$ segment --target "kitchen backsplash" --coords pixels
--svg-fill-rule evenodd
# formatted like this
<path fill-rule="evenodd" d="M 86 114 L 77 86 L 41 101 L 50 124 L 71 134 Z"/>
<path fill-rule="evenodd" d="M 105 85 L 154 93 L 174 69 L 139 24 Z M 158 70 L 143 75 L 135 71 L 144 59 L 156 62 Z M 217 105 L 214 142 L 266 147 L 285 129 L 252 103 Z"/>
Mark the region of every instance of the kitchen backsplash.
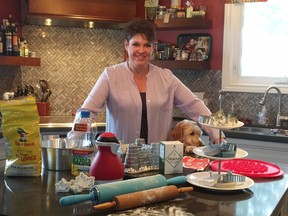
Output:
<path fill-rule="evenodd" d="M 0 66 L 0 94 L 9 91 L 14 91 L 18 85 L 30 84 L 35 87 L 39 79 L 45 79 L 49 82 L 52 94 L 49 100 L 51 104 L 51 115 L 72 115 L 72 112 L 78 109 L 81 105 L 103 70 L 105 66 L 111 65 L 122 62 L 124 58 L 123 36 L 120 30 L 102 29 L 92 29 L 65 27 L 54 27 L 27 25 L 22 28 L 24 38 L 28 40 L 30 50 L 36 52 L 37 57 L 41 57 L 41 67 L 20 67 Z M 219 110 L 219 91 L 221 88 L 221 71 L 201 70 L 174 70 L 174 74 L 188 86 L 193 92 L 205 92 L 204 97 L 208 102 L 208 106 L 213 113 Z M 258 102 L 263 95 L 259 93 L 246 93 L 224 92 L 223 107 L 226 114 L 230 111 L 233 102 L 238 118 L 247 118 L 252 119 L 256 124 L 257 113 L 262 109 Z M 278 108 L 278 96 L 275 94 L 269 94 L 267 100 L 266 105 L 270 122 L 274 123 Z M 284 106 L 283 104 L 287 104 L 288 96 L 282 94 L 282 113 L 288 115 L 288 106 Z M 185 115 L 179 110 L 175 108 L 174 115 L 185 117 Z M 105 114 L 104 112 L 98 116 L 98 121 L 105 121 Z"/>

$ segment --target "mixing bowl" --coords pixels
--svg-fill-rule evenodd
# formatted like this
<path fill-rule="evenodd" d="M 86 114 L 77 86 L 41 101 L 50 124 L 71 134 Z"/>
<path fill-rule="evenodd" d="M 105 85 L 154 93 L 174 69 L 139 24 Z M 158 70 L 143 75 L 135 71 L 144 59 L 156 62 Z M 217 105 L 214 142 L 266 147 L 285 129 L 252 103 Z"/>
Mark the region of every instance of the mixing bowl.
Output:
<path fill-rule="evenodd" d="M 51 139 L 43 141 L 42 142 L 42 168 L 50 170 L 60 171 L 63 170 L 71 170 L 72 156 L 72 150 L 73 146 L 77 146 L 77 140 L 62 138 L 58 138 L 60 139 Z"/>

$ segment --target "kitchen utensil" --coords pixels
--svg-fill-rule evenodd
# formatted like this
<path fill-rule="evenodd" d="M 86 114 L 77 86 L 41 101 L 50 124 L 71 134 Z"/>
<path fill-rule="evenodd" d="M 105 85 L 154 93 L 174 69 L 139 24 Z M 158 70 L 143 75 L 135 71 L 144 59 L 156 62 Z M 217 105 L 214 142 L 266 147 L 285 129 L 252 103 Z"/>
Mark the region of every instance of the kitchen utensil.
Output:
<path fill-rule="evenodd" d="M 214 180 L 217 179 L 219 175 L 218 172 L 214 172 L 213 171 L 212 176 L 216 178 L 211 178 L 211 171 L 206 171 L 208 172 L 197 172 L 187 175 L 187 180 L 190 184 L 203 188 L 215 190 L 226 191 L 231 191 L 242 190 L 250 187 L 254 185 L 254 181 L 250 178 L 246 176 L 245 178 L 245 182 L 220 183 L 216 183 L 218 182 Z M 225 172 L 221 172 L 220 174 L 225 174 Z"/>
<path fill-rule="evenodd" d="M 47 102 L 48 100 L 48 99 L 52 93 L 53 92 L 49 89 L 47 89 L 44 93 L 43 91 L 43 95 L 41 101 L 42 102 Z"/>
<path fill-rule="evenodd" d="M 186 183 L 186 176 L 178 176 L 173 178 L 167 179 L 162 175 L 158 174 L 157 175 L 137 178 L 122 181 L 112 182 L 104 184 L 95 185 L 91 190 L 89 194 L 72 195 L 70 196 L 62 197 L 59 202 L 61 206 L 67 206 L 79 203 L 90 200 L 96 204 L 107 202 L 111 202 L 115 196 L 134 192 L 141 191 L 154 188 L 157 188 L 169 185 L 182 184 Z"/>
<path fill-rule="evenodd" d="M 59 171 L 64 170 L 70 170 L 71 168 L 72 156 L 72 147 L 76 145 L 78 141 L 77 140 L 67 139 L 59 138 L 61 139 L 51 139 L 43 141 L 42 141 L 41 145 L 42 149 L 42 166 L 44 169 L 51 170 L 55 170 Z"/>
<path fill-rule="evenodd" d="M 165 186 L 158 188 L 141 191 L 127 194 L 119 195 L 114 197 L 112 202 L 108 202 L 100 204 L 93 206 L 94 209 L 105 209 L 112 208 L 115 210 L 124 210 L 137 207 L 160 202 L 173 199 L 177 197 L 179 193 L 187 192 L 193 190 L 193 187 L 183 187 L 178 189 L 176 186 L 172 185 L 168 186 Z"/>
<path fill-rule="evenodd" d="M 267 162 L 259 160 L 245 159 L 234 159 L 232 160 L 222 160 L 221 163 L 221 171 L 225 172 L 229 170 L 230 170 L 234 173 L 240 174 L 246 176 L 253 178 L 261 178 L 274 177 L 278 176 L 278 173 L 282 173 L 280 167 L 274 164 Z M 218 161 L 211 161 L 210 166 L 213 171 L 218 170 Z"/>
<path fill-rule="evenodd" d="M 39 79 L 39 84 L 42 92 L 44 92 L 48 89 L 49 89 L 48 81 L 47 81 L 43 79 L 41 79 L 40 81 Z"/>
<path fill-rule="evenodd" d="M 42 96 L 40 97 L 40 101 L 38 102 L 46 102 L 51 94 L 52 93 L 50 89 L 49 90 L 49 86 L 48 81 L 47 81 L 43 79 L 41 79 L 40 81 L 39 79 L 39 84 L 36 85 L 37 88 L 41 90 L 41 94 Z"/>
<path fill-rule="evenodd" d="M 223 183 L 238 182 L 245 182 L 246 177 L 241 175 L 236 175 L 232 174 L 232 172 L 231 171 L 227 171 L 227 173 L 219 175 L 218 178 L 217 182 L 219 183 Z"/>

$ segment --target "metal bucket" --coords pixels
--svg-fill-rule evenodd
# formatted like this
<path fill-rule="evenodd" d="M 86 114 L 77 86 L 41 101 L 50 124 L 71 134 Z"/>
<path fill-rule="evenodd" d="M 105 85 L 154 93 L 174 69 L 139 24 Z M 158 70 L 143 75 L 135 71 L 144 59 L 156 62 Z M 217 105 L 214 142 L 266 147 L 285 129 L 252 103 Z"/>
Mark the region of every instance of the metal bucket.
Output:
<path fill-rule="evenodd" d="M 58 138 L 60 139 L 53 139 L 42 141 L 42 168 L 49 170 L 62 171 L 67 170 L 71 170 L 72 156 L 72 150 L 73 146 L 77 146 L 77 140 Z"/>

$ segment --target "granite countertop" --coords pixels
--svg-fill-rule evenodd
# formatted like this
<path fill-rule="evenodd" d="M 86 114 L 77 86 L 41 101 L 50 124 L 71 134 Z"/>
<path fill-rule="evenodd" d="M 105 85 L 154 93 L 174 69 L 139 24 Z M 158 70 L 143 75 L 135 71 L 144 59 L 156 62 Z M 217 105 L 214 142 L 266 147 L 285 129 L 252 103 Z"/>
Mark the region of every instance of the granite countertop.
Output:
<path fill-rule="evenodd" d="M 81 203 L 66 207 L 60 206 L 59 201 L 61 197 L 71 195 L 71 193 L 55 193 L 55 184 L 63 178 L 70 180 L 76 178 L 71 175 L 70 171 L 54 171 L 42 170 L 42 177 L 33 177 L 29 178 L 19 177 L 5 177 L 3 173 L 3 168 L 0 169 L 0 215 L 11 215 L 48 216 L 52 215 L 56 216 L 73 215 L 134 215 L 140 213 L 136 215 L 174 215 L 176 214 L 189 216 L 196 215 L 233 215 L 237 216 L 250 215 L 248 216 L 270 215 L 275 216 L 280 215 L 279 211 L 286 203 L 288 194 L 287 189 L 288 173 L 288 165 L 278 164 L 285 173 L 282 177 L 259 179 L 254 179 L 255 184 L 248 189 L 232 191 L 223 191 L 207 189 L 194 186 L 194 190 L 186 193 L 179 194 L 177 198 L 172 200 L 124 211 L 118 212 L 111 210 L 93 210 L 91 201 Z M 187 183 L 179 187 L 186 186 L 192 186 L 191 184 Z M 182 174 L 184 175 L 190 174 L 189 172 Z"/>
<path fill-rule="evenodd" d="M 40 128 L 71 128 L 73 124 L 74 118 L 74 116 L 41 116 L 40 119 L 40 125 L 39 123 Z M 97 122 L 97 126 L 101 127 L 105 127 L 106 123 L 104 122 Z"/>

